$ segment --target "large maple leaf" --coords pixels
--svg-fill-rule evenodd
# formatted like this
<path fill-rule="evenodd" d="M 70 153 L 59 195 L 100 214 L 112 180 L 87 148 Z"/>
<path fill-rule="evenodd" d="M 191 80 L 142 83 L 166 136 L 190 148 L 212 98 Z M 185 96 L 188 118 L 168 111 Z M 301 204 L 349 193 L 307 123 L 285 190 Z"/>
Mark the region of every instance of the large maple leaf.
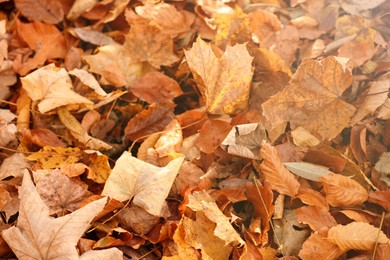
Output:
<path fill-rule="evenodd" d="M 352 84 L 352 77 L 350 72 L 344 70 L 341 64 L 337 61 L 335 57 L 330 56 L 321 61 L 309 60 L 304 60 L 297 70 L 289 84 L 283 90 L 279 92 L 262 105 L 263 113 L 272 126 L 276 126 L 286 121 L 289 121 L 293 129 L 302 126 L 313 134 L 317 134 L 324 139 L 332 139 L 344 129 L 348 124 L 355 110 L 353 106 L 345 102 L 341 97 L 342 93 Z"/>
<path fill-rule="evenodd" d="M 205 88 L 204 92 L 206 100 L 207 111 L 212 114 L 220 114 L 224 113 L 231 114 L 235 114 L 244 111 L 248 108 L 248 103 L 250 87 L 250 83 L 252 78 L 253 72 L 251 64 L 253 59 L 249 54 L 244 44 L 238 44 L 234 46 L 227 46 L 225 53 L 220 58 L 215 54 L 211 46 L 209 45 L 200 38 L 198 38 L 191 50 L 184 52 L 189 66 L 193 72 L 197 73 L 203 81 L 200 85 L 204 84 Z"/>
<path fill-rule="evenodd" d="M 24 175 L 22 186 L 19 191 L 20 203 L 18 222 L 16 227 L 12 227 L 1 232 L 4 239 L 18 258 L 19 259 L 78 259 L 79 257 L 76 247 L 78 241 L 88 227 L 95 216 L 102 210 L 106 203 L 107 197 L 90 203 L 84 207 L 68 215 L 58 218 L 53 218 L 49 216 L 49 209 L 43 202 L 35 188 L 28 173 Z"/>

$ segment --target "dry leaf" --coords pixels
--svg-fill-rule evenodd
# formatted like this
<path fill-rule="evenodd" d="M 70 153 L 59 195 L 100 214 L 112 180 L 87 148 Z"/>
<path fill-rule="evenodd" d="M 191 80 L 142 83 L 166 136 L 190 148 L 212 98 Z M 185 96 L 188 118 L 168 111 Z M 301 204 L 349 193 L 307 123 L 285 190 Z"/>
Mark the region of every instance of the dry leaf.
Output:
<path fill-rule="evenodd" d="M 302 202 L 308 205 L 314 206 L 318 206 L 323 207 L 328 209 L 329 208 L 328 204 L 324 195 L 319 192 L 314 190 L 310 188 L 306 188 L 300 187 L 298 191 L 298 193 L 295 197 L 295 198 L 299 198 Z"/>
<path fill-rule="evenodd" d="M 164 32 L 157 27 L 152 25 L 133 24 L 128 34 L 126 34 L 126 39 L 124 44 L 124 48 L 128 56 L 135 62 L 149 62 L 152 66 L 156 68 L 160 68 L 160 66 L 167 66 L 171 65 L 179 59 L 174 53 L 172 38 L 162 33 Z"/>
<path fill-rule="evenodd" d="M 4 160 L 1 165 L 0 170 L 0 179 L 2 180 L 11 176 L 15 177 L 13 178 L 18 178 L 23 177 L 24 174 L 30 169 L 30 165 L 28 161 L 25 157 L 23 153 L 15 153 Z"/>
<path fill-rule="evenodd" d="M 98 139 L 92 137 L 88 135 L 87 131 L 85 130 L 77 120 L 68 110 L 63 107 L 58 107 L 57 110 L 58 115 L 61 121 L 68 129 L 74 138 L 75 138 L 80 142 L 87 147 L 91 149 L 99 150 L 100 149 L 108 150 L 112 148 L 110 145 Z"/>
<path fill-rule="evenodd" d="M 196 141 L 196 146 L 203 152 L 209 154 L 214 152 L 221 144 L 228 134 L 231 129 L 231 125 L 226 122 L 219 120 L 207 120 L 203 125 L 199 132 L 199 136 Z"/>
<path fill-rule="evenodd" d="M 41 150 L 30 155 L 25 159 L 33 161 L 38 161 L 41 165 L 43 169 L 48 169 L 59 168 L 65 165 L 74 163 L 78 161 L 81 156 L 81 152 L 79 148 L 63 148 L 59 147 L 55 148 L 47 146 L 41 149 Z"/>
<path fill-rule="evenodd" d="M 326 167 L 305 162 L 290 162 L 286 163 L 282 163 L 288 170 L 297 175 L 303 178 L 314 181 L 320 181 L 320 177 L 325 176 L 331 173 L 333 173 L 326 168 Z"/>
<path fill-rule="evenodd" d="M 29 174 L 24 174 L 23 183 L 19 193 L 21 202 L 20 207 L 17 227 L 12 227 L 1 232 L 3 237 L 19 259 L 29 259 L 33 258 L 38 259 L 53 259 L 61 256 L 61 258 L 77 259 L 79 257 L 76 248 L 77 242 L 89 226 L 92 220 L 103 208 L 108 198 L 104 198 L 91 203 L 69 215 L 54 219 L 49 216 L 49 209 L 45 205 L 39 196 L 30 178 Z"/>
<path fill-rule="evenodd" d="M 317 206 L 307 206 L 296 209 L 296 213 L 297 221 L 304 224 L 308 224 L 312 230 L 320 233 L 321 234 L 326 235 L 329 229 L 330 228 L 337 225 L 336 221 L 333 217 L 328 211 L 328 209 L 323 207 Z"/>
<path fill-rule="evenodd" d="M 378 6 L 382 3 L 386 1 L 384 0 L 351 0 L 345 1 L 341 1 L 341 7 L 347 12 L 351 14 L 358 14 L 362 11 L 372 9 Z"/>
<path fill-rule="evenodd" d="M 379 229 L 367 223 L 357 222 L 353 222 L 346 225 L 338 225 L 329 229 L 328 236 L 328 240 L 338 246 L 342 252 L 345 252 L 352 249 L 357 250 L 361 250 L 372 251 L 376 243 L 382 244 L 387 243 L 390 241 L 383 232 Z"/>
<path fill-rule="evenodd" d="M 292 131 L 291 130 L 291 135 L 293 139 L 294 144 L 297 146 L 307 146 L 312 147 L 318 145 L 320 142 L 316 137 L 311 134 L 305 129 L 302 127 L 300 126 L 298 127 Z"/>
<path fill-rule="evenodd" d="M 200 192 L 195 192 L 191 195 L 188 196 L 188 202 L 187 207 L 198 213 L 203 213 L 208 219 L 216 224 L 214 231 L 214 235 L 221 239 L 225 242 L 225 245 L 231 244 L 232 245 L 242 245 L 245 243 L 237 233 L 229 222 L 229 218 L 224 215 L 210 195 L 205 191 L 198 191 Z"/>
<path fill-rule="evenodd" d="M 91 88 L 98 94 L 102 96 L 107 96 L 107 94 L 101 87 L 93 75 L 84 70 L 78 69 L 74 69 L 68 72 L 70 73 L 68 74 L 73 75 L 80 79 L 81 82 L 87 86 Z"/>
<path fill-rule="evenodd" d="M 66 144 L 60 140 L 56 134 L 51 131 L 47 129 L 34 129 L 30 130 L 30 129 L 25 128 L 19 130 L 19 133 L 23 135 L 23 137 L 28 139 L 31 143 L 35 144 L 41 147 L 47 146 L 56 147 L 66 147 Z"/>
<path fill-rule="evenodd" d="M 368 199 L 368 192 L 359 183 L 354 180 L 339 174 L 332 174 L 332 173 L 325 176 L 320 177 L 321 182 L 322 182 L 328 203 L 332 206 L 337 207 L 352 207 L 360 205 Z"/>
<path fill-rule="evenodd" d="M 123 201 L 132 199 L 134 204 L 141 207 L 151 214 L 155 215 L 159 215 L 166 198 L 177 174 L 184 159 L 183 157 L 178 158 L 170 162 L 164 167 L 157 167 L 142 161 L 134 157 L 129 152 L 124 152 L 116 162 L 116 164 L 107 180 L 103 190 L 102 195 L 107 195 L 120 201 Z"/>
<path fill-rule="evenodd" d="M 235 114 L 247 110 L 249 97 L 250 83 L 253 73 L 251 63 L 253 59 L 249 54 L 244 44 L 238 44 L 234 46 L 227 46 L 224 54 L 220 57 L 215 54 L 211 46 L 205 43 L 199 36 L 197 40 L 189 51 L 185 51 L 185 55 L 188 63 L 192 71 L 200 76 L 205 86 L 205 93 L 207 111 L 212 114 L 222 114 L 220 113 Z"/>
<path fill-rule="evenodd" d="M 173 119 L 164 129 L 158 140 L 156 142 L 154 146 L 154 147 L 160 158 L 165 156 L 169 156 L 169 154 L 177 153 L 180 152 L 183 139 L 182 134 L 181 127 L 177 120 Z"/>
<path fill-rule="evenodd" d="M 267 140 L 265 129 L 261 124 L 257 123 L 248 124 L 236 125 L 229 133 L 220 145 L 225 150 L 230 154 L 236 155 L 248 158 L 260 160 L 259 159 L 260 148 L 263 142 Z"/>
<path fill-rule="evenodd" d="M 259 170 L 265 176 L 265 180 L 269 183 L 272 189 L 277 191 L 282 194 L 289 195 L 287 196 L 293 197 L 297 194 L 300 185 L 292 173 L 289 172 L 284 166 L 280 160 L 277 149 L 269 144 L 268 143 L 264 143 L 261 148 L 260 155 L 263 159 L 262 165 L 255 164 L 255 168 Z"/>
<path fill-rule="evenodd" d="M 75 0 L 73 4 L 67 15 L 67 19 L 73 21 L 75 20 L 81 15 L 85 12 L 93 8 L 94 6 L 98 1 L 99 0 L 86 0 L 88 1 L 82 0 Z"/>
<path fill-rule="evenodd" d="M 115 44 L 115 42 L 112 38 L 105 34 L 101 32 L 85 28 L 75 28 L 71 31 L 74 32 L 81 40 L 100 46 Z"/>
<path fill-rule="evenodd" d="M 333 57 L 328 57 L 320 62 L 312 60 L 305 60 L 299 67 L 288 86 L 283 90 L 271 98 L 262 105 L 263 113 L 273 127 L 288 120 L 294 129 L 301 125 L 313 134 L 316 134 L 323 139 L 332 139 L 343 130 L 344 127 L 348 126 L 349 120 L 355 110 L 353 106 L 342 100 L 341 95 L 351 84 L 351 72 L 343 70 L 342 65 Z"/>
<path fill-rule="evenodd" d="M 69 212 L 73 212 L 79 209 L 81 202 L 92 194 L 92 193 L 88 191 L 88 185 L 81 181 L 76 179 L 70 178 L 61 173 L 61 171 L 57 169 L 58 170 L 54 170 L 40 178 L 36 185 L 36 189 L 40 196 L 43 202 L 48 206 L 49 210 L 49 215 L 61 213 L 58 215 L 63 215 Z"/>
<path fill-rule="evenodd" d="M 370 191 L 368 195 L 368 201 L 374 203 L 375 203 L 381 206 L 388 212 L 390 212 L 390 191 L 375 191 L 377 192 Z"/>
<path fill-rule="evenodd" d="M 125 134 L 130 140 L 134 141 L 142 137 L 146 137 L 151 134 L 157 132 L 161 131 L 174 117 L 173 112 L 174 104 L 171 102 L 167 103 L 155 103 L 149 106 L 147 110 L 143 110 L 131 119 L 127 124 L 125 130 Z"/>
<path fill-rule="evenodd" d="M 93 102 L 73 91 L 71 80 L 66 70 L 62 68 L 58 68 L 52 63 L 33 72 L 26 76 L 21 78 L 22 86 L 27 92 L 30 98 L 34 101 L 39 101 L 38 108 L 41 113 L 45 113 L 53 109 L 70 104 L 81 104 L 92 105 Z"/>
<path fill-rule="evenodd" d="M 26 42 L 29 47 L 36 52 L 33 58 L 29 58 L 26 63 L 22 64 L 21 68 L 18 69 L 18 73 L 23 76 L 32 70 L 39 66 L 44 64 L 47 59 L 60 58 L 65 58 L 67 52 L 67 48 L 65 38 L 59 30 L 55 26 L 46 24 L 39 22 L 27 23 L 23 23 L 16 19 L 16 24 L 18 33 L 22 39 Z"/>
<path fill-rule="evenodd" d="M 313 233 L 303 244 L 302 248 L 299 252 L 299 256 L 304 260 L 320 259 L 335 260 L 339 258 L 342 254 L 340 248 L 328 240 L 329 239 L 325 236 L 317 233 Z"/>
<path fill-rule="evenodd" d="M 56 24 L 62 21 L 64 16 L 64 11 L 62 5 L 60 1 L 40 0 L 39 1 L 29 0 L 15 0 L 15 4 L 22 14 L 28 18 L 35 21 L 41 21 L 50 24 Z"/>

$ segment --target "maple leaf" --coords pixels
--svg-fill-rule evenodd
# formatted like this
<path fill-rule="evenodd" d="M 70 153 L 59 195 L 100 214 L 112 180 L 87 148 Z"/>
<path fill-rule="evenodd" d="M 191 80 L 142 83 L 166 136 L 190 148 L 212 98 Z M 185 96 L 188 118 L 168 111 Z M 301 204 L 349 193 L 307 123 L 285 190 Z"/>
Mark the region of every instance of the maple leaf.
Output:
<path fill-rule="evenodd" d="M 71 80 L 65 69 L 57 67 L 52 63 L 35 71 L 21 78 L 22 86 L 27 92 L 30 98 L 35 101 L 39 101 L 38 108 L 41 113 L 45 113 L 55 108 L 70 104 L 81 104 L 92 105 L 93 102 L 73 91 Z"/>
<path fill-rule="evenodd" d="M 300 65 L 289 84 L 280 92 L 273 96 L 266 102 L 262 105 L 263 113 L 273 127 L 285 121 L 289 121 L 293 129 L 301 125 L 311 133 L 319 135 L 322 139 L 332 139 L 343 130 L 344 127 L 348 126 L 349 121 L 355 110 L 353 106 L 342 100 L 341 96 L 345 89 L 349 87 L 352 81 L 351 74 L 349 71 L 344 71 L 341 64 L 332 56 L 326 58 L 320 62 L 312 60 L 306 60 Z"/>
<path fill-rule="evenodd" d="M 106 195 L 121 201 L 133 199 L 133 203 L 141 207 L 151 214 L 155 215 L 159 215 L 166 198 L 177 174 L 184 159 L 183 157 L 178 158 L 171 161 L 164 167 L 158 167 L 140 160 L 134 157 L 128 152 L 124 152 L 116 162 L 116 164 L 106 182 L 103 190 L 102 195 Z"/>
<path fill-rule="evenodd" d="M 248 104 L 250 85 L 253 73 L 251 63 L 253 59 L 249 54 L 244 44 L 238 44 L 234 46 L 227 46 L 225 53 L 220 58 L 215 54 L 210 46 L 199 37 L 193 46 L 189 51 L 185 51 L 185 55 L 189 66 L 193 72 L 200 76 L 205 87 L 204 95 L 205 93 L 207 111 L 212 114 L 222 114 L 220 113 L 235 114 L 244 111 L 248 108 Z"/>
<path fill-rule="evenodd" d="M 263 161 L 260 166 L 258 163 L 254 164 L 255 168 L 259 170 L 265 176 L 265 180 L 269 183 L 272 189 L 277 191 L 282 194 L 285 194 L 289 196 L 294 197 L 298 192 L 300 184 L 295 178 L 293 174 L 288 171 L 284 166 L 280 160 L 277 149 L 269 144 L 268 143 L 264 143 L 261 148 L 260 155 L 263 159 Z"/>
<path fill-rule="evenodd" d="M 25 173 L 19 195 L 21 201 L 17 226 L 9 228 L 1 232 L 3 237 L 19 259 L 53 259 L 60 258 L 77 259 L 79 256 L 76 247 L 78 241 L 90 224 L 92 220 L 103 208 L 107 202 L 107 198 L 103 198 L 99 200 L 92 202 L 84 207 L 68 215 L 56 219 L 49 216 L 49 210 L 40 197 L 35 188 L 29 175 Z"/>

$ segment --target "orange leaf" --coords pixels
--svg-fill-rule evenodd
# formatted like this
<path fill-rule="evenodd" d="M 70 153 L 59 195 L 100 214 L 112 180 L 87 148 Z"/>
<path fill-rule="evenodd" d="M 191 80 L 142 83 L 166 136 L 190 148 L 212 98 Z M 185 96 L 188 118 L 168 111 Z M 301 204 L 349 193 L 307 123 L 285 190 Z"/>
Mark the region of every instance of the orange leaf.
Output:
<path fill-rule="evenodd" d="M 15 4 L 22 14 L 32 20 L 37 21 L 41 21 L 50 24 L 56 24 L 63 20 L 64 15 L 64 11 L 62 6 L 61 1 L 39 0 L 40 1 L 30 0 L 15 0 Z"/>
<path fill-rule="evenodd" d="M 374 203 L 375 203 L 381 206 L 388 212 L 390 212 L 390 191 L 378 191 L 374 192 L 370 191 L 368 197 L 368 201 Z"/>
<path fill-rule="evenodd" d="M 141 137 L 163 130 L 166 125 L 171 121 L 174 116 L 173 113 L 174 104 L 170 102 L 171 103 L 155 103 L 149 106 L 149 108 L 139 113 L 130 120 L 127 125 L 125 129 L 125 134 L 129 139 L 133 141 Z"/>
<path fill-rule="evenodd" d="M 329 228 L 330 228 L 337 225 L 336 221 L 326 208 L 317 206 L 306 206 L 297 209 L 296 212 L 297 221 L 304 224 L 308 224 L 313 231 L 317 231 L 321 234 L 326 235 Z"/>
<path fill-rule="evenodd" d="M 321 177 L 320 179 L 323 184 L 327 200 L 330 205 L 336 207 L 351 207 L 360 205 L 368 199 L 368 193 L 359 183 L 354 180 L 339 174 L 331 174 Z"/>
<path fill-rule="evenodd" d="M 231 129 L 231 125 L 223 121 L 219 120 L 207 120 L 203 125 L 199 133 L 199 137 L 197 141 L 197 146 L 202 152 L 207 153 L 213 153 L 217 149 L 228 134 Z"/>
<path fill-rule="evenodd" d="M 326 237 L 322 235 L 317 233 L 313 233 L 303 244 L 302 248 L 299 253 L 299 257 L 300 257 L 304 260 L 321 259 L 334 260 L 339 259 L 337 258 L 343 254 L 338 247 L 329 241 Z"/>
<path fill-rule="evenodd" d="M 260 154 L 263 159 L 263 161 L 259 167 L 254 166 L 259 169 L 262 174 L 264 174 L 266 182 L 269 182 L 272 189 L 277 191 L 282 194 L 289 195 L 287 196 L 293 197 L 297 194 L 300 184 L 295 178 L 293 174 L 288 171 L 284 166 L 280 160 L 278 152 L 276 148 L 267 143 L 263 144 L 261 149 Z"/>
<path fill-rule="evenodd" d="M 302 202 L 308 205 L 315 206 L 319 206 L 323 207 L 328 208 L 328 203 L 327 203 L 324 195 L 319 192 L 312 189 L 300 187 L 298 191 L 298 193 L 295 197 L 295 198 L 299 198 Z"/>
<path fill-rule="evenodd" d="M 383 232 L 379 229 L 367 223 L 357 222 L 353 222 L 349 224 L 344 226 L 342 225 L 338 225 L 330 229 L 328 233 L 328 240 L 335 244 L 340 248 L 342 252 L 345 252 L 352 249 L 357 250 L 364 250 L 369 251 L 373 250 L 376 243 L 382 244 L 390 242 L 390 241 Z"/>
<path fill-rule="evenodd" d="M 289 84 L 281 91 L 272 97 L 262 105 L 263 113 L 272 126 L 276 126 L 288 120 L 294 130 L 300 125 L 313 134 L 317 134 L 323 139 L 332 139 L 343 130 L 344 127 L 348 126 L 349 121 L 355 110 L 353 106 L 342 100 L 341 95 L 350 85 L 352 81 L 351 73 L 344 70 L 341 64 L 333 57 L 328 57 L 320 62 L 313 60 L 306 60 L 300 65 Z"/>
<path fill-rule="evenodd" d="M 66 145 L 65 143 L 60 140 L 56 134 L 51 131 L 47 129 L 35 129 L 29 130 L 31 129 L 23 128 L 25 129 L 20 129 L 19 132 L 26 138 L 27 138 L 33 143 L 37 145 L 42 147 L 46 146 L 57 147 L 65 147 Z"/>

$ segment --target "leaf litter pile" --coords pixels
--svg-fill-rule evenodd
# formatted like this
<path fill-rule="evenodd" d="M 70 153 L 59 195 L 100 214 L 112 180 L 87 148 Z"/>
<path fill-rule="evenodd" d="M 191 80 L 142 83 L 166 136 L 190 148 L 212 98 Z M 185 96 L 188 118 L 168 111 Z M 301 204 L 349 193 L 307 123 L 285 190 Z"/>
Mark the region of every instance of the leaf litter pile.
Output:
<path fill-rule="evenodd" d="M 33 259 L 345 259 L 390 259 L 390 50 L 390 2 L 382 0 L 236 0 L 149 1 L 111 0 L 102 1 L 66 0 L 0 0 L 0 146 L 1 150 L 0 185 L 0 256 L 4 258 Z"/>

